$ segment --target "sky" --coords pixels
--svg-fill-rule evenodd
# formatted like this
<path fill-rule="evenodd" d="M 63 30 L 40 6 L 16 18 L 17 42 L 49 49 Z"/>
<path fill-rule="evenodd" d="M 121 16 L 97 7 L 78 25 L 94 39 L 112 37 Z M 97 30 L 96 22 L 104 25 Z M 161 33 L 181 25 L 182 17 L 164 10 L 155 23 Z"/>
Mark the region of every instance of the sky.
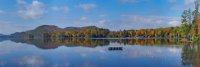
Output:
<path fill-rule="evenodd" d="M 132 29 L 140 29 L 153 28 L 168 27 L 177 26 L 181 24 L 180 20 L 182 12 L 186 9 L 191 8 L 193 9 L 195 0 L 0 0 L 0 33 L 3 34 L 11 34 L 16 32 L 20 32 L 30 30 L 42 25 L 55 25 L 61 28 L 70 27 L 94 26 L 96 26 L 102 28 L 106 28 L 112 30 L 112 31 Z"/>

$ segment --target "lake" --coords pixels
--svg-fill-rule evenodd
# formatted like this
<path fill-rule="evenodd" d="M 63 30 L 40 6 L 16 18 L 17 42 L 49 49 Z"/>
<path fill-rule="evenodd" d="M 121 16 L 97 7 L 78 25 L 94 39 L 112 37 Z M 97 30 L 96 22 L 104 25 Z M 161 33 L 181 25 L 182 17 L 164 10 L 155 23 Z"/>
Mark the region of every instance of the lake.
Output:
<path fill-rule="evenodd" d="M 0 45 L 0 67 L 199 67 L 200 65 L 200 46 L 198 45 L 182 44 L 178 41 L 176 40 L 155 40 L 153 39 L 149 40 L 145 40 L 139 39 L 141 40 L 129 39 L 77 39 L 53 40 L 49 39 L 45 40 L 35 40 L 15 39 L 12 39 L 8 40 L 1 40 Z"/>

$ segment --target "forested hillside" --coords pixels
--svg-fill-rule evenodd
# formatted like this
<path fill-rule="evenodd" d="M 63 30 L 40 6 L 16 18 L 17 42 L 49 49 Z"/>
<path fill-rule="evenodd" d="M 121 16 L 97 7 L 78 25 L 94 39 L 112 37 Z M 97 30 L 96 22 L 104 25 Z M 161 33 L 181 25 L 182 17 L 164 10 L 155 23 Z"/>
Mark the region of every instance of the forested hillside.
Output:
<path fill-rule="evenodd" d="M 19 32 L 12 34 L 11 35 L 12 38 L 18 38 L 37 39 L 44 39 L 63 38 L 130 38 L 153 39 L 180 39 L 184 41 L 195 41 L 199 40 L 200 36 L 200 23 L 199 10 L 199 6 L 198 2 L 195 2 L 195 6 L 194 10 L 188 9 L 183 11 L 182 15 L 181 16 L 181 20 L 182 24 L 179 26 L 175 27 L 161 28 L 151 29 L 129 30 L 111 31 L 108 29 L 100 28 L 95 26 L 77 27 L 72 27 L 60 28 L 56 26 L 52 25 L 43 25 L 38 27 L 33 30 L 23 32 Z"/>

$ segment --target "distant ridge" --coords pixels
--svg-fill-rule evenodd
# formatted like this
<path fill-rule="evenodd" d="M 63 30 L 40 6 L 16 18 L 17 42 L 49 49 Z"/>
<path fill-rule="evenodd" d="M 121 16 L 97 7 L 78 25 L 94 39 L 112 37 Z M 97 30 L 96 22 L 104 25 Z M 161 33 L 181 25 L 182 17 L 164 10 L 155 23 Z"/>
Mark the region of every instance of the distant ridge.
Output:
<path fill-rule="evenodd" d="M 5 36 L 2 34 L 0 34 L 0 36 Z"/>
<path fill-rule="evenodd" d="M 76 27 L 72 27 L 60 28 L 54 25 L 41 25 L 43 26 L 38 26 L 38 27 L 32 30 L 30 30 L 23 32 L 18 32 L 10 35 L 9 37 L 12 38 L 28 39 L 32 40 L 33 39 L 57 39 L 74 38 L 132 38 L 130 39 L 135 38 L 133 39 L 137 38 L 141 39 L 145 38 L 147 39 L 160 38 L 160 39 L 164 38 L 168 39 L 169 38 L 179 38 L 179 36 L 171 36 L 175 33 L 178 33 L 176 32 L 171 32 L 174 31 L 179 27 L 160 28 L 156 29 L 151 29 L 131 30 L 125 30 L 115 31 L 111 31 L 108 29 L 101 28 L 94 26 Z"/>
<path fill-rule="evenodd" d="M 83 27 L 67 27 L 63 29 L 67 31 L 68 30 L 75 30 L 88 29 L 98 29 L 98 27 L 94 26 L 87 26 Z"/>
<path fill-rule="evenodd" d="M 34 38 L 40 38 L 45 36 L 43 35 L 48 36 L 52 36 L 48 34 L 52 34 L 61 33 L 68 31 L 77 31 L 87 29 L 102 29 L 104 28 L 99 28 L 95 26 L 91 26 L 79 27 L 72 27 L 60 28 L 54 25 L 42 25 L 40 26 L 39 26 L 32 30 L 30 30 L 23 32 L 17 32 L 13 34 L 9 35 L 12 37 L 19 38 L 29 38 L 34 36 Z"/>
<path fill-rule="evenodd" d="M 58 27 L 54 25 L 44 25 L 40 26 L 34 29 L 35 30 L 31 30 L 28 32 L 39 32 L 37 33 L 41 32 L 45 32 L 52 33 L 59 32 L 63 31 L 63 29 Z"/>

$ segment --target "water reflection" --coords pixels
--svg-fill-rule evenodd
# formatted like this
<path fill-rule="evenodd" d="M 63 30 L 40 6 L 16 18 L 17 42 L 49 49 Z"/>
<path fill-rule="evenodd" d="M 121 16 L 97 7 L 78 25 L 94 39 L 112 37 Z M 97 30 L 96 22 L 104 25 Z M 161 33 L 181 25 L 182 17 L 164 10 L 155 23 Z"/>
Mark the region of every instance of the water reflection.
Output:
<path fill-rule="evenodd" d="M 99 46 L 107 46 L 111 43 L 118 43 L 122 45 L 143 45 L 143 46 L 147 45 L 151 46 L 155 45 L 160 46 L 158 45 L 163 46 L 178 45 L 180 45 L 181 44 L 179 40 L 175 40 L 163 39 L 82 39 L 72 38 L 70 39 L 44 39 L 38 40 L 40 39 L 35 40 L 31 39 L 32 40 L 28 39 L 11 39 L 11 41 L 13 41 L 17 43 L 25 43 L 34 45 L 39 48 L 44 49 L 51 49 L 58 48 L 60 46 L 64 46 L 62 45 L 69 47 L 75 47 L 80 46 L 93 48 Z"/>
<path fill-rule="evenodd" d="M 182 55 L 181 53 L 182 58 L 182 62 L 183 64 L 188 66 L 192 65 L 194 67 L 200 67 L 200 44 L 194 44 L 192 45 L 185 45 L 182 49 Z"/>
<path fill-rule="evenodd" d="M 11 39 L 11 41 L 6 41 L 0 42 L 0 67 L 11 67 L 15 66 L 20 67 L 51 67 L 55 66 L 60 67 L 82 67 L 87 66 L 85 67 L 91 66 L 96 67 L 123 67 L 121 66 L 130 67 L 134 67 L 132 66 L 141 67 L 145 67 L 149 66 L 156 67 L 199 67 L 200 65 L 200 44 L 196 44 L 192 45 L 188 44 L 183 44 L 178 41 L 179 40 L 155 39 L 138 39 L 140 40 L 132 39 L 77 39 L 73 38 L 71 39 L 47 39 L 43 40 L 23 39 Z M 37 47 L 32 47 L 33 45 Z M 52 50 L 49 49 L 54 49 Z"/>

